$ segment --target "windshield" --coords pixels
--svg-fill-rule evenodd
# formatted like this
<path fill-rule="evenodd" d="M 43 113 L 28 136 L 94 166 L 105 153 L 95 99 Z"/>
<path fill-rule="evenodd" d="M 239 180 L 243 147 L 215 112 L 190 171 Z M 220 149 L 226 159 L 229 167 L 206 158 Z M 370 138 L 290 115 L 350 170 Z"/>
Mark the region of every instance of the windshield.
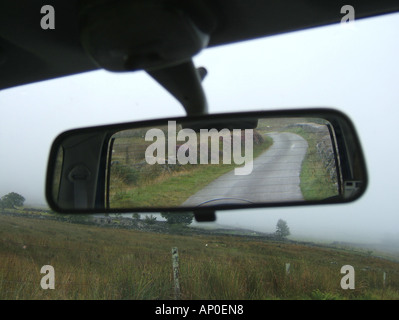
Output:
<path fill-rule="evenodd" d="M 205 67 L 209 72 L 203 83 L 208 99 L 210 113 L 319 107 L 333 107 L 346 113 L 354 122 L 364 150 L 371 181 L 367 192 L 362 198 L 351 204 L 241 210 L 216 212 L 217 220 L 211 223 L 196 223 L 191 213 L 169 214 L 145 214 L 138 212 L 110 215 L 86 215 L 58 214 L 48 209 L 44 193 L 46 167 L 51 144 L 58 134 L 68 129 L 96 125 L 184 115 L 184 109 L 162 88 L 144 72 L 117 74 L 99 71 L 13 88 L 0 92 L 1 115 L 0 120 L 0 299 L 313 299 L 399 299 L 399 217 L 397 213 L 397 194 L 396 145 L 399 93 L 397 89 L 399 42 L 399 14 L 357 21 L 353 28 L 336 25 L 208 49 L 194 58 L 195 65 Z M 115 160 L 125 161 L 128 154 L 123 144 L 115 143 Z M 113 205 L 117 206 L 128 190 L 113 190 Z M 337 192 L 334 180 L 328 180 L 334 187 L 328 197 Z"/>

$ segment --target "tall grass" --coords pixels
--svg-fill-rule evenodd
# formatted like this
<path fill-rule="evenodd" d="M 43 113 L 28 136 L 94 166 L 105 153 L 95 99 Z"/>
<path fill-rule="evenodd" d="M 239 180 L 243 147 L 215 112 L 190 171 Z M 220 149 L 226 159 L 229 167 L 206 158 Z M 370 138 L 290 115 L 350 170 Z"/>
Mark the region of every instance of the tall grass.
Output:
<path fill-rule="evenodd" d="M 179 247 L 181 293 L 183 299 L 399 299 L 399 263 L 372 257 L 349 250 L 335 249 L 289 243 L 257 240 L 243 237 L 202 235 L 190 236 L 159 234 L 134 230 L 114 229 L 46 220 L 0 215 L 0 299 L 173 299 L 173 283 L 171 247 Z M 356 290 L 343 290 L 340 286 L 340 268 L 347 264 L 353 265 L 356 271 Z M 39 282 L 44 275 L 39 273 L 42 265 L 52 265 L 55 270 L 55 290 L 42 290 Z M 384 287 L 382 281 L 382 271 L 387 273 L 387 280 Z M 285 273 L 285 263 L 291 263 L 290 274 Z"/>

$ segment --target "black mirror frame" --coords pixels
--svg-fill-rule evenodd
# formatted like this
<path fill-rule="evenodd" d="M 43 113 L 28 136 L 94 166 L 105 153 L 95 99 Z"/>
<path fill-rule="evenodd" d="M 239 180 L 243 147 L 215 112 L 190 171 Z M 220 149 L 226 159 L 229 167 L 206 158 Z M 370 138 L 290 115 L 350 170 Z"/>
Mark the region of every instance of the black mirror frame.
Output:
<path fill-rule="evenodd" d="M 90 127 L 70 130 L 60 134 L 54 141 L 50 150 L 46 180 L 46 187 L 45 192 L 47 201 L 51 209 L 59 213 L 85 213 L 90 214 L 111 213 L 154 212 L 192 212 L 199 214 L 213 211 L 239 209 L 256 208 L 285 207 L 344 203 L 353 202 L 362 196 L 367 188 L 368 182 L 368 177 L 366 164 L 360 141 L 352 122 L 343 112 L 330 108 L 310 108 L 306 109 L 295 109 L 230 113 L 223 113 L 203 115 L 196 116 L 167 118 L 107 125 Z M 241 119 L 247 117 L 266 117 L 270 118 L 287 117 L 306 117 L 313 118 L 318 117 L 323 118 L 330 122 L 334 128 L 338 145 L 347 149 L 348 145 L 357 147 L 357 165 L 362 174 L 362 184 L 359 192 L 353 197 L 349 199 L 335 197 L 322 200 L 309 201 L 277 202 L 240 205 L 223 205 L 215 207 L 201 207 L 189 208 L 185 207 L 161 208 L 117 208 L 109 209 L 100 207 L 87 209 L 66 209 L 60 208 L 53 198 L 52 189 L 54 174 L 55 162 L 59 146 L 64 139 L 78 133 L 85 134 L 94 133 L 99 131 L 106 132 L 106 138 L 104 142 L 102 153 L 103 161 L 104 176 L 102 180 L 103 186 L 97 185 L 97 199 L 96 203 L 103 202 L 105 207 L 104 195 L 106 183 L 105 174 L 105 164 L 107 154 L 104 149 L 112 135 L 118 131 L 130 129 L 133 127 L 147 127 L 161 125 L 168 121 L 190 120 L 197 121 L 209 119 L 210 116 L 214 120 L 220 119 L 222 122 L 224 118 L 229 117 L 229 119 Z M 348 168 L 345 170 L 352 170 Z"/>

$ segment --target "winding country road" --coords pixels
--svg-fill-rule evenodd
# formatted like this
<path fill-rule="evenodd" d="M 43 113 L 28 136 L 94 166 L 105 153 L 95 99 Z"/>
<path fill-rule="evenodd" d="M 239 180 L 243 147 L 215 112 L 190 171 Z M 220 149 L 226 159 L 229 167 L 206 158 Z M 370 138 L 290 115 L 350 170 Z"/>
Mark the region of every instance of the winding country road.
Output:
<path fill-rule="evenodd" d="M 268 134 L 273 140 L 273 144 L 269 149 L 254 160 L 252 173 L 248 175 L 235 175 L 233 170 L 219 177 L 195 194 L 187 199 L 181 206 L 202 206 L 209 205 L 251 203 L 288 201 L 297 201 L 304 200 L 299 186 L 302 162 L 306 154 L 308 147 L 307 141 L 298 135 L 284 132 L 285 133 L 272 133 Z"/>

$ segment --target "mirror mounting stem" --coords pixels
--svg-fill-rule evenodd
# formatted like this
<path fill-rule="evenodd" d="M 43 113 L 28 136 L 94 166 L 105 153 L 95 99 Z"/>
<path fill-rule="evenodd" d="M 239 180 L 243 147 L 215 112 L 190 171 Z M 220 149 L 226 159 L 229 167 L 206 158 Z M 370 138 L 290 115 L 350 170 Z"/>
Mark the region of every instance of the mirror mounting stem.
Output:
<path fill-rule="evenodd" d="M 196 69 L 192 60 L 190 60 L 180 64 L 154 70 L 146 70 L 148 74 L 160 84 L 182 104 L 188 116 L 199 115 L 204 115 L 208 113 L 208 107 L 206 97 L 201 82 L 206 74 L 206 69 L 202 68 Z"/>

